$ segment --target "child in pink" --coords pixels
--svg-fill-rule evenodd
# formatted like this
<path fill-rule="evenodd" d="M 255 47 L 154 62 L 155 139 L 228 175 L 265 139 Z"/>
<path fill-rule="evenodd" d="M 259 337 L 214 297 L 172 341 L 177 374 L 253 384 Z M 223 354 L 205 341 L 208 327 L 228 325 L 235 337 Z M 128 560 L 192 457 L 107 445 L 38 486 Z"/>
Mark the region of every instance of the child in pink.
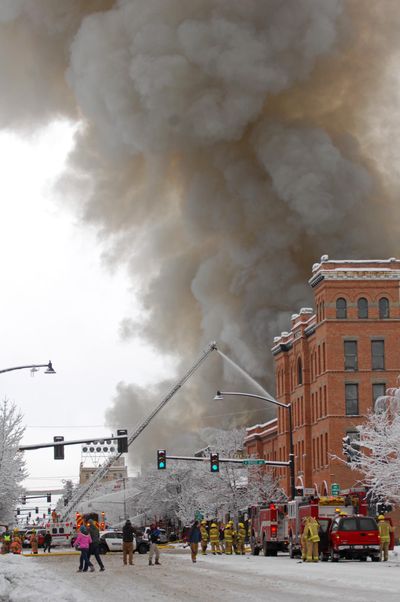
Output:
<path fill-rule="evenodd" d="M 74 547 L 81 551 L 79 567 L 78 572 L 87 572 L 89 563 L 89 546 L 92 541 L 87 529 L 83 524 L 80 528 L 80 531 L 74 543 Z"/>

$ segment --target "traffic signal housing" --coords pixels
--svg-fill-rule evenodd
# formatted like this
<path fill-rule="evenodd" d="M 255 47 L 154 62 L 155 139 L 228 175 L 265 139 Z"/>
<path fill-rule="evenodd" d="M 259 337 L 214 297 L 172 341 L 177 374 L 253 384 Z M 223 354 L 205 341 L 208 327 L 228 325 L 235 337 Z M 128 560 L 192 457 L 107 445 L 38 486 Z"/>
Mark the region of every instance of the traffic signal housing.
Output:
<path fill-rule="evenodd" d="M 157 453 L 157 467 L 160 471 L 161 470 L 166 468 L 166 450 L 158 450 Z"/>
<path fill-rule="evenodd" d="M 62 445 L 55 445 L 54 448 L 54 460 L 64 460 L 64 446 Z M 54 442 L 59 442 L 64 441 L 64 437 L 62 436 L 54 436 L 53 439 Z"/>
<path fill-rule="evenodd" d="M 19 515 L 20 515 L 20 508 L 17 508 L 16 510 L 16 514 Z"/>
<path fill-rule="evenodd" d="M 37 507 L 35 507 L 35 513 L 38 514 L 39 512 L 39 508 Z"/>
<path fill-rule="evenodd" d="M 211 453 L 210 456 L 210 471 L 214 473 L 219 472 L 219 454 L 217 453 Z"/>
<path fill-rule="evenodd" d="M 21 502 L 24 506 L 26 503 L 26 496 L 24 495 L 22 496 L 21 497 Z"/>
<path fill-rule="evenodd" d="M 51 493 L 47 493 L 47 503 L 51 503 Z"/>
<path fill-rule="evenodd" d="M 384 502 L 380 502 L 376 504 L 376 514 L 378 515 L 387 513 L 392 511 L 392 505 Z"/>
<path fill-rule="evenodd" d="M 127 429 L 121 429 L 117 430 L 117 436 L 121 436 L 125 435 L 126 436 L 122 438 L 117 440 L 117 447 L 118 453 L 127 453 L 128 451 L 128 439 L 127 435 L 128 433 Z"/>

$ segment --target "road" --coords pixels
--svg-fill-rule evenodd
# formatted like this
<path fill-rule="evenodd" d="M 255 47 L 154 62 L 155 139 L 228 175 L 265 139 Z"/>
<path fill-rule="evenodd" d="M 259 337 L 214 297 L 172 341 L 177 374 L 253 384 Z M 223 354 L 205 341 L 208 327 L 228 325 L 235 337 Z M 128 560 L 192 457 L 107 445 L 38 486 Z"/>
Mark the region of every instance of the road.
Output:
<path fill-rule="evenodd" d="M 233 602 L 256 601 L 281 602 L 329 600 L 336 601 L 351 597 L 352 602 L 398 601 L 400 588 L 400 563 L 396 555 L 387 563 L 371 563 L 349 562 L 308 564 L 300 563 L 283 555 L 276 558 L 231 556 L 199 556 L 198 561 L 195 565 L 191 563 L 189 550 L 181 547 L 162 551 L 161 566 L 148 566 L 147 555 L 134 555 L 134 567 L 122 565 L 121 553 L 107 554 L 104 558 L 106 572 L 76 573 L 78 558 L 74 556 L 63 556 L 28 558 L 21 559 L 37 575 L 39 565 L 42 587 L 48 576 L 50 589 L 45 592 L 54 596 L 48 600 L 57 600 L 56 589 L 69 592 L 68 600 L 102 602 L 127 599 L 127 595 L 144 602 L 170 601 L 211 602 Z M 48 601 L 46 596 L 41 596 L 42 602 Z M 35 594 L 32 598 L 32 602 L 37 599 Z"/>

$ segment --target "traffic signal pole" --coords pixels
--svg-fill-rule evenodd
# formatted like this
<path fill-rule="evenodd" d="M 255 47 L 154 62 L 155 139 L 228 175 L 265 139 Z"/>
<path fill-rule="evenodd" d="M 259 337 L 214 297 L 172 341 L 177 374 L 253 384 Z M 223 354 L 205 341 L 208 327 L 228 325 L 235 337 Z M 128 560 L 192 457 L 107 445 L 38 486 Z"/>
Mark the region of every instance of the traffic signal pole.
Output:
<path fill-rule="evenodd" d="M 290 467 L 291 463 L 290 461 L 271 461 L 262 459 L 246 458 L 241 459 L 235 458 L 225 458 L 219 457 L 219 463 L 232 463 L 241 464 L 245 466 L 254 466 L 259 465 L 283 467 Z M 166 455 L 166 459 L 171 460 L 194 461 L 201 461 L 210 462 L 210 456 L 203 457 L 191 456 L 186 456 Z"/>

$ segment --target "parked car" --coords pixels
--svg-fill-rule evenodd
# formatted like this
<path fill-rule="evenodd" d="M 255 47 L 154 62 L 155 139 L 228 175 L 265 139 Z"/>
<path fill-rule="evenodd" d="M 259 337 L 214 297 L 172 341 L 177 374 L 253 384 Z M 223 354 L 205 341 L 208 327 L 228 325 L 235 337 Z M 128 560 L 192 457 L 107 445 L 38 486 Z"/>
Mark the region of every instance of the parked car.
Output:
<path fill-rule="evenodd" d="M 360 515 L 350 515 L 352 516 L 338 517 L 330 521 L 329 525 L 323 525 L 326 527 L 325 534 L 321 539 L 320 544 L 320 558 L 326 561 L 329 557 L 333 563 L 343 559 L 354 559 L 364 561 L 369 557 L 376 562 L 380 560 L 380 539 L 378 527 L 376 520 L 372 517 Z"/>
<path fill-rule="evenodd" d="M 123 535 L 121 531 L 104 531 L 100 533 L 100 553 L 105 554 L 109 552 L 118 551 L 122 551 L 123 547 Z M 144 554 L 148 552 L 149 548 L 149 543 L 139 537 L 137 539 L 134 535 L 133 542 L 133 551 L 136 552 L 136 551 L 140 554 Z"/>

